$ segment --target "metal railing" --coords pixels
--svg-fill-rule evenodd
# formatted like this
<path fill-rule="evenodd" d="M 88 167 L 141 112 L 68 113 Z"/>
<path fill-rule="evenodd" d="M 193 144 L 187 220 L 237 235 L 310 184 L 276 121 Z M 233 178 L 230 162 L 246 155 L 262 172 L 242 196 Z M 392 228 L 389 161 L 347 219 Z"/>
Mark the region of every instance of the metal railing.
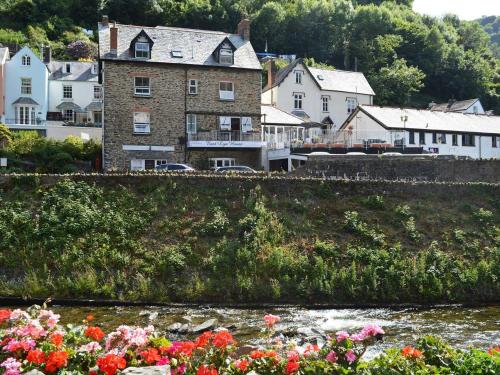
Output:
<path fill-rule="evenodd" d="M 46 121 L 41 119 L 33 119 L 24 121 L 24 119 L 13 119 L 7 118 L 3 121 L 5 121 L 5 125 L 26 126 L 45 126 Z"/>
<path fill-rule="evenodd" d="M 253 132 L 231 131 L 224 131 L 214 130 L 212 131 L 199 131 L 193 134 L 188 134 L 188 141 L 231 141 L 254 142 L 261 142 L 261 132 Z"/>

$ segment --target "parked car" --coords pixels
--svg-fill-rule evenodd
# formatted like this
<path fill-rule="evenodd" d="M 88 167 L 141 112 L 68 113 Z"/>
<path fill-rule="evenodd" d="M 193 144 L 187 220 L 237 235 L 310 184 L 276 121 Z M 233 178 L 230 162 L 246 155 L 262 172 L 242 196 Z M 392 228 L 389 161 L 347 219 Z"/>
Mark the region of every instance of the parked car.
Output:
<path fill-rule="evenodd" d="M 239 173 L 256 173 L 257 171 L 247 166 L 225 166 L 223 167 L 219 167 L 215 169 L 216 174 L 217 173 L 228 173 L 232 172 Z"/>
<path fill-rule="evenodd" d="M 363 156 L 367 154 L 363 152 L 362 152 L 347 152 L 346 155 L 361 156 Z"/>
<path fill-rule="evenodd" d="M 164 164 L 156 166 L 156 171 L 169 171 L 176 172 L 191 172 L 196 170 L 186 164 L 170 163 L 168 164 Z"/>
<path fill-rule="evenodd" d="M 389 157 L 394 156 L 401 156 L 404 154 L 397 152 L 386 152 L 382 154 L 381 155 L 381 156 L 385 156 Z"/>

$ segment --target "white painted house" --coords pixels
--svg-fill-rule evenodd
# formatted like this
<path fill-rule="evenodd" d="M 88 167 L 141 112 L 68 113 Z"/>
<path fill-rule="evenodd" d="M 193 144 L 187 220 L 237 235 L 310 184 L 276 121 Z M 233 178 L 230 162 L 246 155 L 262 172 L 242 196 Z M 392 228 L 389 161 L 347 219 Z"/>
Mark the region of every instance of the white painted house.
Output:
<path fill-rule="evenodd" d="M 307 67 L 301 59 L 297 59 L 293 63 L 273 74 L 272 69 L 269 69 L 268 83 L 262 94 L 262 103 L 274 106 L 284 111 L 302 118 L 306 121 L 320 124 L 320 128 L 326 131 L 338 130 L 347 118 L 355 109 L 358 105 L 373 104 L 374 92 L 363 74 L 359 72 L 336 70 L 329 70 Z"/>
<path fill-rule="evenodd" d="M 6 63 L 4 85 L 5 83 L 5 111 L 4 122 L 9 128 L 18 129 L 37 129 L 44 130 L 46 123 L 46 117 L 48 106 L 48 80 L 49 72 L 46 66 L 40 58 L 28 47 L 23 47 Z"/>
<path fill-rule="evenodd" d="M 429 153 L 462 156 L 466 156 L 477 159 L 500 158 L 500 116 L 492 116 L 464 113 L 382 107 L 361 105 L 355 111 L 345 122 L 336 136 L 337 142 L 344 143 L 349 146 L 387 148 L 398 147 L 402 148 L 422 147 L 424 152 Z"/>

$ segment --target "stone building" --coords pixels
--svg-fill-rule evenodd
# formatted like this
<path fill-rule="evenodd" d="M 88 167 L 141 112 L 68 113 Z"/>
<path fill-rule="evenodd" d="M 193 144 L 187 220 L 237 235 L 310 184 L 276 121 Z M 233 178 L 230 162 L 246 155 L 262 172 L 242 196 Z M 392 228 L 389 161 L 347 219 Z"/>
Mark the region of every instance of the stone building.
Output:
<path fill-rule="evenodd" d="M 152 169 L 161 164 L 175 162 L 187 163 L 202 169 L 221 165 L 242 164 L 256 167 L 260 165 L 260 156 L 262 144 L 260 119 L 261 67 L 249 40 L 250 24 L 246 19 L 239 22 L 236 34 L 169 27 L 145 27 L 110 23 L 105 16 L 99 24 L 99 59 L 104 101 L 103 160 L 104 170 L 135 170 Z"/>

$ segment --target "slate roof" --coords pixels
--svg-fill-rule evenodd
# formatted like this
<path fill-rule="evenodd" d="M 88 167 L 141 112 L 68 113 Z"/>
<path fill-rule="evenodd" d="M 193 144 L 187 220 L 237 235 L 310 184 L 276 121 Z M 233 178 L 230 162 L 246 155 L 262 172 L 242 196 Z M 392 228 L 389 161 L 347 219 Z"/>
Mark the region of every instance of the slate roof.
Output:
<path fill-rule="evenodd" d="M 102 110 L 102 102 L 100 101 L 94 101 L 85 107 L 85 111 L 97 111 Z"/>
<path fill-rule="evenodd" d="M 82 111 L 81 107 L 76 104 L 73 102 L 67 101 L 69 102 L 63 102 L 56 106 L 57 109 L 62 110 L 67 110 Z"/>
<path fill-rule="evenodd" d="M 49 80 L 73 81 L 77 81 L 98 82 L 98 74 L 92 74 L 92 65 L 97 63 L 90 62 L 68 61 L 53 61 L 46 65 L 50 73 Z M 65 66 L 67 63 L 71 63 L 71 73 L 65 73 Z"/>
<path fill-rule="evenodd" d="M 282 125 L 295 126 L 302 125 L 304 121 L 303 119 L 281 110 L 277 108 L 270 105 L 261 105 L 262 123 L 264 125 L 270 124 L 277 125 Z"/>
<path fill-rule="evenodd" d="M 36 101 L 29 97 L 19 97 L 19 98 L 15 100 L 12 104 L 20 104 L 35 105 L 39 105 Z"/>
<path fill-rule="evenodd" d="M 406 129 L 414 130 L 469 133 L 480 134 L 500 134 L 500 116 L 492 116 L 451 112 L 446 112 L 412 109 L 401 109 L 397 108 L 360 105 L 357 110 L 344 123 L 341 128 L 344 128 L 360 111 L 365 113 L 386 128 L 393 129 L 403 129 L 403 124 L 401 120 L 401 116 L 409 116 L 405 126 Z"/>
<path fill-rule="evenodd" d="M 108 26 L 99 23 L 99 47 L 100 59 L 109 60 L 132 61 L 140 61 L 160 63 L 227 67 L 229 66 L 217 63 L 212 54 L 227 37 L 236 49 L 234 53 L 234 64 L 228 67 L 261 70 L 261 66 L 250 42 L 245 40 L 241 36 L 222 32 L 180 28 L 159 26 L 155 27 L 147 27 L 130 25 L 116 24 L 118 31 L 117 57 L 110 55 L 110 30 Z M 134 59 L 129 52 L 131 42 L 143 29 L 154 43 L 151 53 L 151 59 L 147 60 Z M 172 57 L 172 51 L 181 51 L 182 58 Z"/>
<path fill-rule="evenodd" d="M 298 64 L 302 64 L 311 75 L 314 80 L 321 89 L 327 91 L 335 91 L 371 95 L 375 95 L 375 93 L 371 87 L 363 73 L 350 71 L 338 70 L 331 70 L 307 67 L 301 58 L 300 58 L 280 70 L 276 73 L 276 77 L 271 87 L 279 86 L 289 74 Z M 266 87 L 263 91 L 267 91 L 270 87 Z"/>
<path fill-rule="evenodd" d="M 476 98 L 475 99 L 471 99 L 460 101 L 456 101 L 452 103 L 447 103 L 435 104 L 431 109 L 431 111 L 455 112 L 460 112 L 465 111 L 475 104 L 480 99 Z"/>

